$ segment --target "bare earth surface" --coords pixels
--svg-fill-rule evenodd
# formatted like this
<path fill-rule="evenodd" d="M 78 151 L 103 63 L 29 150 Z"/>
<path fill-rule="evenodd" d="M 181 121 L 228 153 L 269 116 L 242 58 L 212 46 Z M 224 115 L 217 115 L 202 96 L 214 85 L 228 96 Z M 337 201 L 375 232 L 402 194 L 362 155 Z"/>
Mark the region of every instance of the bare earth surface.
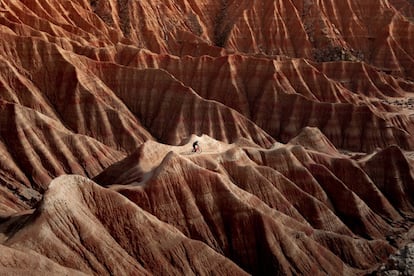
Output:
<path fill-rule="evenodd" d="M 182 0 L 151 1 L 147 0 L 0 0 L 0 275 L 412 275 L 414 231 L 414 3 L 407 0 L 320 0 L 264 0 L 260 1 Z M 194 141 L 200 142 L 201 153 L 191 152 Z"/>

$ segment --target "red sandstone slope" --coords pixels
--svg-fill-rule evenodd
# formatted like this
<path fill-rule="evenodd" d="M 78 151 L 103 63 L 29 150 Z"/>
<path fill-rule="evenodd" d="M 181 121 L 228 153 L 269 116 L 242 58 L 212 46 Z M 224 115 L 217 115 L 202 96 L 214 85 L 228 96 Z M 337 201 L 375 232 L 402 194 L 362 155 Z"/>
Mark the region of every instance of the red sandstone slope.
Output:
<path fill-rule="evenodd" d="M 125 273 L 145 275 L 156 274 L 206 274 L 210 271 L 226 274 L 230 272 L 242 275 L 242 271 L 233 263 L 217 253 L 203 243 L 186 238 L 183 234 L 173 227 L 161 222 L 117 193 L 102 188 L 82 177 L 70 176 L 62 176 L 51 183 L 48 190 L 45 194 L 42 203 L 34 214 L 22 225 L 20 229 L 10 234 L 5 242 L 5 246 L 19 250 L 25 250 L 30 249 L 46 256 L 55 263 L 90 274 L 121 274 Z M 3 267 L 9 267 L 8 263 L 2 263 Z M 59 214 L 65 214 L 58 219 Z"/>
<path fill-rule="evenodd" d="M 290 1 L 232 1 L 210 0 L 201 1 L 75 0 L 0 0 L 0 239 L 0 273 L 24 274 L 28 269 L 45 274 L 266 274 L 364 274 L 374 269 L 397 247 L 408 241 L 414 213 L 414 178 L 412 152 L 414 148 L 414 93 L 413 3 L 406 0 Z M 200 140 L 203 154 L 192 154 L 191 142 Z M 81 175 L 57 178 L 66 174 Z"/>
<path fill-rule="evenodd" d="M 280 146 L 267 150 L 256 147 L 240 147 L 236 145 L 226 147 L 205 137 L 200 137 L 199 142 L 205 145 L 201 155 L 189 155 L 181 148 L 163 149 L 152 143 L 143 145 L 138 151 L 126 159 L 110 167 L 96 178 L 97 182 L 110 186 L 158 218 L 176 227 L 189 237 L 203 241 L 237 263 L 248 272 L 258 275 L 265 272 L 302 273 L 311 273 L 314 262 L 323 264 L 323 260 L 310 260 L 299 253 L 290 257 L 290 264 L 298 270 L 292 271 L 284 256 L 280 256 L 277 250 L 265 250 L 269 243 L 281 247 L 298 248 L 299 252 L 307 252 L 316 258 L 321 255 L 311 250 L 322 250 L 319 245 L 328 250 L 323 256 L 332 258 L 324 273 L 333 274 L 344 265 L 363 270 L 371 267 L 392 250 L 385 241 L 385 237 L 402 231 L 398 224 L 404 222 L 401 212 L 406 215 L 413 213 L 412 202 L 413 177 L 407 176 L 400 180 L 406 188 L 398 189 L 400 198 L 396 198 L 384 189 L 392 189 L 393 185 L 377 186 L 377 180 L 372 179 L 370 166 L 364 166 L 336 152 L 328 155 L 298 146 Z M 292 240 L 287 238 L 272 240 L 258 238 L 269 234 L 260 234 L 261 228 L 251 220 L 258 215 L 268 217 L 277 224 L 283 233 L 297 237 Z M 396 161 L 402 167 L 394 170 L 398 174 L 412 169 L 408 162 L 404 159 Z M 393 165 L 378 161 L 376 168 L 380 170 Z M 396 152 L 390 156 L 401 158 L 400 153 Z M 262 256 L 263 251 L 251 248 L 263 248 L 267 254 Z M 407 202 L 404 208 L 396 202 Z M 377 159 L 377 154 L 364 163 Z M 244 252 L 251 257 L 240 256 L 240 252 Z M 243 223 L 242 229 L 234 226 Z M 253 215 L 242 215 L 247 212 Z M 324 143 L 322 138 L 319 146 Z"/>

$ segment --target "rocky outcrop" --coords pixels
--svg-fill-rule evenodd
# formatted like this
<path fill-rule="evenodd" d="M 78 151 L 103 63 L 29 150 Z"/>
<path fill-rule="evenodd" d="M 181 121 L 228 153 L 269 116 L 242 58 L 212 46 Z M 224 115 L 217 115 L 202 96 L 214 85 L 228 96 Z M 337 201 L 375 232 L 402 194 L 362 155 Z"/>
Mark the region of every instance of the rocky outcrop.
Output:
<path fill-rule="evenodd" d="M 390 256 L 390 257 L 385 265 L 383 265 L 377 273 L 377 275 L 391 276 L 394 275 L 396 276 L 401 275 L 410 275 L 414 274 L 414 244 L 409 244 L 394 254 Z"/>

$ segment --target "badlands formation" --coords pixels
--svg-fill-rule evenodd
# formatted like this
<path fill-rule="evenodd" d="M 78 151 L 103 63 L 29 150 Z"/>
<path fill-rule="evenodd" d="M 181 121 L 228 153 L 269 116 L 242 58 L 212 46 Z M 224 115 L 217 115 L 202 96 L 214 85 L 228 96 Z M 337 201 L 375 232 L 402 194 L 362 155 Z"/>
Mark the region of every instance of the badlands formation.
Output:
<path fill-rule="evenodd" d="M 414 235 L 414 2 L 409 0 L 56 0 L 0 0 L 0 275 L 363 275 L 367 274 L 396 275 L 410 270 L 411 261 L 397 259 L 408 254 Z M 202 153 L 192 153 L 192 143 L 198 139 Z"/>

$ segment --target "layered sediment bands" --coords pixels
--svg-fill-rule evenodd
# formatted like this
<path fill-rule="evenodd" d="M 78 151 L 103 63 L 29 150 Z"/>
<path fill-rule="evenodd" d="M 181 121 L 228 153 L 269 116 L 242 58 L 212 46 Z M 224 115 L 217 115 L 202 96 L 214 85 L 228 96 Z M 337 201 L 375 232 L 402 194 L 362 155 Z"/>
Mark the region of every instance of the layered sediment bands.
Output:
<path fill-rule="evenodd" d="M 103 80 L 153 134 L 157 139 L 170 144 L 180 144 L 194 134 L 201 134 L 205 133 L 217 139 L 227 142 L 233 142 L 240 138 L 247 138 L 262 146 L 269 146 L 274 142 L 273 138 L 241 114 L 234 110 L 219 103 L 201 98 L 191 89 L 185 86 L 169 74 L 162 71 L 149 69 L 140 71 L 127 69 L 116 66 L 107 66 L 103 68 L 97 68 L 98 73 Z M 119 79 L 123 79 L 135 88 L 134 92 L 119 84 Z M 157 84 L 156 90 L 153 85 Z"/>
<path fill-rule="evenodd" d="M 34 254 L 43 254 L 53 262 L 88 274 L 97 274 L 138 273 L 143 275 L 172 273 L 179 274 L 207 274 L 212 271 L 216 273 L 227 274 L 231 272 L 242 275 L 243 271 L 232 262 L 211 249 L 203 243 L 187 238 L 175 228 L 160 221 L 115 192 L 104 189 L 83 177 L 75 176 L 62 176 L 51 183 L 38 209 L 19 230 L 11 233 L 4 245 L 16 250 L 24 250 L 31 249 Z M 9 268 L 7 262 L 2 262 L 3 267 Z"/>
<path fill-rule="evenodd" d="M 30 92 L 37 101 L 40 111 L 65 120 L 65 124 L 75 131 L 92 136 L 107 145 L 118 147 L 130 152 L 140 144 L 152 136 L 143 127 L 155 132 L 157 138 L 169 143 L 175 143 L 183 138 L 167 137 L 160 132 L 160 126 L 143 126 L 134 117 L 139 110 L 134 110 L 135 114 L 131 114 L 128 104 L 119 101 L 113 84 L 108 88 L 101 84 L 107 76 L 89 74 L 90 70 L 105 72 L 109 70 L 125 70 L 83 59 L 78 55 L 83 54 L 101 61 L 105 60 L 143 69 L 153 67 L 167 70 L 170 74 L 190 87 L 202 97 L 218 101 L 238 111 L 279 140 L 288 141 L 300 132 L 302 127 L 313 126 L 320 128 L 336 146 L 356 150 L 367 150 L 392 144 L 401 139 L 404 148 L 410 148 L 410 142 L 404 141 L 411 138 L 412 131 L 404 121 L 409 120 L 404 118 L 388 119 L 384 123 L 387 127 L 366 135 L 358 133 L 366 126 L 361 122 L 355 122 L 351 129 L 345 128 L 338 130 L 326 125 L 319 119 L 306 120 L 294 118 L 300 122 L 277 129 L 286 113 L 279 99 L 289 94 L 301 94 L 313 102 L 308 104 L 308 109 L 319 109 L 319 101 L 332 103 L 345 102 L 352 104 L 371 101 L 362 97 L 361 94 L 383 98 L 387 96 L 400 96 L 413 89 L 411 84 L 391 77 L 383 76 L 368 65 L 359 68 L 353 63 L 335 63 L 326 68 L 319 69 L 305 60 L 274 61 L 241 56 L 188 58 L 179 59 L 172 56 L 162 56 L 147 54 L 137 59 L 134 55 L 139 53 L 132 47 L 101 48 L 97 54 L 89 45 L 82 47 L 77 43 L 61 44 L 65 51 L 51 43 L 5 35 L 3 46 L 4 53 L 13 65 L 12 70 L 26 72 L 26 79 L 19 85 Z M 365 109 L 374 125 L 388 115 L 378 113 L 394 110 L 381 104 L 367 104 L 371 109 Z M 220 139 L 228 134 L 222 134 L 222 130 L 211 132 L 209 126 L 200 127 L 182 126 L 178 127 L 186 129 L 180 136 L 187 137 L 193 133 L 205 133 Z M 345 143 L 331 134 L 338 133 L 355 132 L 360 138 L 347 139 Z M 217 119 L 210 116 L 203 119 L 195 118 L 198 114 L 187 116 L 191 125 L 194 121 L 201 122 Z M 343 117 L 354 117 L 355 108 L 345 108 L 347 114 Z M 130 80 L 116 80 L 115 86 L 120 83 L 130 86 Z M 268 125 L 268 110 L 272 110 L 272 126 Z M 342 68 L 340 77 L 332 73 L 334 68 Z M 92 123 L 84 117 L 92 117 L 100 119 Z M 44 106 L 44 100 L 51 102 L 52 107 Z M 154 118 L 145 118 L 145 114 L 138 119 L 149 121 Z M 62 65 L 61 70 L 56 71 L 56 62 Z M 57 83 L 44 82 L 45 79 L 57 80 Z M 231 120 L 241 120 L 234 115 L 230 115 Z M 353 76 L 358 70 L 362 71 L 358 77 Z M 258 77 L 251 77 L 252 69 Z M 364 145 L 364 141 L 371 144 L 370 148 Z M 163 72 L 153 72 L 163 77 Z M 61 88 L 50 91 L 50 87 Z M 17 62 L 12 56 L 19 56 Z M 18 75 L 20 79 L 24 78 L 24 74 Z M 400 128 L 406 135 L 400 135 Z M 229 141 L 235 141 L 234 137 L 230 137 Z M 380 81 L 372 82 L 373 77 Z M 114 130 L 112 126 L 121 127 Z M 399 138 L 388 138 L 395 135 Z M 369 81 L 356 81 L 362 79 Z"/>
<path fill-rule="evenodd" d="M 32 49 L 30 56 L 24 54 L 19 61 L 25 69 L 33 68 L 33 53 L 40 55 L 44 69 L 48 72 L 48 76 L 57 83 L 44 82 L 44 79 L 34 78 L 33 82 L 45 93 L 48 100 L 67 126 L 77 132 L 95 137 L 107 145 L 112 146 L 120 146 L 129 152 L 151 136 L 141 123 L 160 140 L 174 145 L 194 133 L 199 134 L 206 133 L 213 137 L 227 141 L 233 141 L 240 137 L 252 137 L 252 140 L 262 145 L 270 145 L 272 138 L 235 111 L 214 102 L 202 100 L 190 89 L 184 86 L 172 76 L 160 70 L 127 68 L 114 64 L 94 62 L 65 51 L 50 44 L 44 44 L 48 52 L 37 52 L 37 48 L 33 46 L 30 40 L 10 37 L 17 44 L 23 44 Z M 159 106 L 161 102 L 165 104 L 157 115 L 155 108 Z M 160 125 L 168 122 L 172 123 L 171 129 Z M 61 62 L 62 66 L 56 69 L 52 63 Z M 51 85 L 60 89 L 49 89 Z M 175 120 L 171 120 L 171 114 L 175 115 Z M 46 70 L 50 65 L 54 70 Z M 68 86 L 59 86 L 60 82 Z M 96 118 L 93 122 L 87 118 Z M 50 56 L 56 57 L 50 61 Z M 217 122 L 214 126 L 210 122 Z M 155 84 L 159 86 L 154 90 Z M 176 101 L 173 105 L 172 98 Z"/>
<path fill-rule="evenodd" d="M 7 92 L 2 99 L 24 105 L 60 121 L 71 130 L 77 133 L 84 134 L 95 138 L 108 146 L 131 150 L 144 141 L 151 138 L 151 134 L 143 128 L 134 116 L 114 94 L 97 79 L 90 75 L 83 67 L 77 68 L 80 64 L 72 64 L 66 60 L 72 55 L 53 44 L 38 40 L 5 35 L 3 39 L 9 42 L 2 44 L 4 53 L 13 63 L 8 65 L 18 72 L 23 71 L 26 75 L 24 89 L 20 89 L 21 84 L 16 80 L 14 75 L 5 73 L 5 78 L 9 78 L 14 87 L 4 87 L 14 92 L 14 97 L 10 97 Z"/>
<path fill-rule="evenodd" d="M 414 89 L 412 83 L 380 73 L 368 65 L 357 63 L 327 63 L 320 65 L 313 64 L 303 60 L 274 61 L 240 56 L 231 56 L 224 58 L 215 58 L 207 57 L 195 58 L 187 57 L 180 59 L 165 55 L 162 58 L 144 51 L 137 52 L 132 49 L 124 49 L 121 56 L 128 57 L 129 65 L 141 67 L 152 67 L 164 69 L 192 88 L 203 97 L 218 101 L 237 110 L 252 120 L 274 137 L 283 141 L 287 141 L 295 136 L 303 127 L 311 126 L 320 128 L 336 146 L 354 150 L 370 150 L 395 143 L 402 145 L 406 148 L 412 148 L 412 121 L 406 116 L 393 115 L 390 119 L 389 111 L 395 113 L 396 109 L 365 97 L 374 97 L 380 99 L 402 96 Z M 359 137 L 344 138 L 344 133 Z M 368 125 L 375 126 L 375 134 Z M 295 111 L 301 113 L 292 115 Z M 252 77 L 251 70 L 255 72 Z"/>
<path fill-rule="evenodd" d="M 29 275 L 33 274 L 52 275 L 69 275 L 84 276 L 88 274 L 86 274 L 74 269 L 70 269 L 64 266 L 62 266 L 52 261 L 41 254 L 33 252 L 27 253 L 4 245 L 0 245 L 0 257 L 1 255 L 0 268 L 3 273 L 9 275 Z"/>
<path fill-rule="evenodd" d="M 167 176 L 165 169 L 157 175 L 155 180 L 147 181 L 148 193 L 142 195 L 129 189 L 121 192 L 134 201 L 139 202 L 136 197 L 141 198 L 147 202 L 146 208 L 171 224 L 176 226 L 190 237 L 200 239 L 209 245 L 238 263 L 250 273 L 260 274 L 266 272 L 303 273 L 317 269 L 305 252 L 315 252 L 319 250 L 325 252 L 323 248 L 313 242 L 307 236 L 296 238 L 287 225 L 283 226 L 284 217 L 277 219 L 280 215 L 267 208 L 248 193 L 241 192 L 221 177 L 204 169 L 194 171 L 171 155 L 161 166 L 169 166 L 170 162 L 179 163 L 185 173 L 183 180 L 175 179 L 167 180 L 171 175 Z M 339 260 L 333 256 L 319 256 L 316 261 L 325 264 L 326 273 L 333 273 L 337 267 L 344 271 Z M 295 264 L 296 271 L 289 265 L 287 259 L 279 253 L 282 248 L 292 248 L 292 243 L 297 243 L 296 239 L 300 240 L 299 244 L 308 243 L 302 250 L 289 251 L 285 252 Z M 203 178 L 203 185 L 198 181 L 190 182 L 186 176 L 192 177 L 188 173 L 202 174 Z M 174 198 L 183 203 L 176 207 L 174 201 L 170 201 L 171 197 L 167 195 L 174 191 Z M 236 237 L 242 236 L 250 237 L 242 241 Z M 277 260 L 271 261 L 265 257 L 270 255 Z M 181 188 L 173 183 L 187 184 Z M 299 225 L 300 229 L 304 230 L 307 228 Z M 254 248 L 264 248 L 260 252 Z M 166 206 L 160 209 L 156 206 Z M 224 212 L 223 206 L 227 206 Z M 187 220 L 191 221 L 189 225 Z"/>
<path fill-rule="evenodd" d="M 65 3 L 50 0 L 46 4 L 39 1 L 8 3 L 3 3 L 4 11 L 3 24 L 15 32 L 41 36 L 47 35 L 51 39 L 66 37 L 72 42 L 96 46 L 121 42 L 135 45 L 159 53 L 170 53 L 176 55 L 220 55 L 224 53 L 219 47 L 232 51 L 269 56 L 278 55 L 293 57 L 319 58 L 323 60 L 365 60 L 384 70 L 405 76 L 412 76 L 413 50 L 410 42 L 413 26 L 410 16 L 411 3 L 400 1 L 392 1 L 396 7 L 408 6 L 402 14 L 388 3 L 371 0 L 361 4 L 355 1 L 338 2 L 323 1 L 319 2 L 301 1 L 267 1 L 256 3 L 249 1 L 205 1 L 201 2 L 187 1 L 178 2 L 174 1 L 161 2 L 141 1 L 96 1 L 90 4 L 85 1 Z M 32 30 L 27 26 L 36 26 Z"/>
<path fill-rule="evenodd" d="M 362 105 L 321 103 L 308 100 L 299 95 L 289 94 L 281 94 L 279 100 L 273 108 L 280 111 L 276 113 L 264 113 L 257 119 L 258 125 L 264 129 L 273 136 L 284 142 L 288 141 L 299 133 L 302 128 L 309 126 L 316 126 L 338 147 L 358 151 L 363 151 L 368 152 L 373 150 L 377 147 L 382 147 L 393 144 L 397 144 L 406 149 L 413 148 L 412 132 L 412 118 L 406 115 L 396 115 L 392 118 L 385 119 L 380 117 L 367 106 Z M 393 126 L 390 121 L 395 123 L 397 127 Z"/>
<path fill-rule="evenodd" d="M 136 204 L 160 219 L 178 228 L 188 237 L 202 241 L 238 264 L 249 273 L 258 274 L 265 271 L 283 271 L 288 274 L 293 272 L 283 266 L 286 260 L 276 251 L 266 251 L 274 261 L 262 263 L 263 254 L 250 248 L 266 248 L 269 243 L 285 248 L 295 247 L 300 252 L 310 254 L 322 246 L 325 258 L 330 258 L 330 266 L 325 268 L 327 273 L 339 273 L 329 269 L 336 267 L 344 274 L 349 269 L 364 270 L 374 266 L 392 251 L 384 237 L 404 230 L 397 225 L 404 222 L 404 217 L 412 215 L 412 210 L 394 204 L 393 196 L 372 178 L 367 163 L 376 161 L 375 156 L 357 162 L 339 153 L 331 146 L 332 152 L 322 153 L 310 148 L 306 151 L 302 146 L 279 145 L 271 149 L 237 146 L 225 147 L 219 142 L 213 142 L 205 137 L 199 137 L 199 141 L 206 144 L 202 155 L 188 155 L 180 147 L 172 148 L 168 154 L 166 150 L 151 150 L 159 147 L 152 142 L 145 144 L 134 154 L 104 171 L 95 180 L 123 194 Z M 250 233 L 250 225 L 255 224 L 256 234 L 263 222 L 268 220 L 276 222 L 280 230 L 287 235 L 284 239 L 269 240 L 267 233 L 265 241 Z M 299 269 L 293 273 L 311 273 L 313 261 L 324 262 L 318 259 L 310 261 L 299 253 L 291 257 L 289 262 Z M 410 189 L 399 189 L 402 199 L 411 200 Z M 412 184 L 413 178 L 406 176 L 403 181 L 407 187 Z M 412 173 L 412 166 L 408 164 L 402 170 Z M 240 256 L 238 252 L 250 252 L 247 259 Z M 398 153 L 392 153 L 392 159 L 399 159 Z M 327 141 L 319 132 L 320 140 Z M 390 164 L 382 162 L 380 168 Z M 245 237 L 242 244 L 238 237 Z M 211 152 L 214 147 L 221 150 Z M 237 229 L 236 224 L 245 226 Z M 146 168 L 143 164 L 153 164 Z M 303 265 L 309 269 L 301 270 Z M 385 157 L 389 150 L 384 150 Z M 393 185 L 383 184 L 389 188 Z M 130 170 L 122 171 L 123 167 Z"/>
<path fill-rule="evenodd" d="M 339 153 L 335 147 L 327 137 L 323 135 L 323 133 L 317 128 L 305 127 L 299 134 L 299 135 L 290 140 L 289 144 L 299 145 L 304 147 L 307 149 L 314 150 L 320 152 L 326 153 L 332 155 L 338 154 Z"/>
<path fill-rule="evenodd" d="M 331 79 L 335 80 L 354 93 L 382 99 L 388 97 L 400 97 L 405 96 L 406 93 L 414 91 L 413 83 L 400 78 L 395 78 L 385 73 L 379 71 L 365 63 L 355 62 L 330 62 L 316 65 L 316 67 Z"/>
<path fill-rule="evenodd" d="M 396 9 L 407 17 L 407 19 L 411 20 L 412 21 L 414 17 L 414 6 L 412 5 L 412 1 L 408 0 L 391 0 L 390 2 Z"/>
<path fill-rule="evenodd" d="M 414 216 L 414 160 L 414 90 L 413 1 L 401 0 L 293 1 L 289 0 L 237 1 L 208 0 L 200 1 L 78 0 L 70 1 L 48 0 L 0 0 L 0 274 L 24 274 L 30 270 L 37 274 L 156 274 L 203 275 L 220 274 L 345 275 L 371 273 L 390 254 L 409 240 Z M 199 141 L 201 153 L 192 153 L 192 144 Z"/>
<path fill-rule="evenodd" d="M 2 166 L 1 177 L 7 197 L 15 199 L 13 204 L 9 203 L 3 207 L 19 209 L 28 204 L 32 205 L 38 201 L 40 196 L 39 192 L 46 190 L 49 182 L 59 175 L 71 172 L 91 177 L 97 174 L 110 164 L 124 157 L 124 153 L 111 148 L 90 137 L 73 133 L 64 127 L 61 123 L 31 109 L 15 104 L 0 102 L 0 135 L 2 139 L 1 150 L 2 156 L 7 159 L 2 160 Z"/>
<path fill-rule="evenodd" d="M 160 57 L 145 51 L 139 51 L 129 48 L 120 49 L 119 56 L 114 57 L 116 61 L 120 63 L 124 60 L 129 60 L 127 65 L 144 68 L 153 67 L 166 70 L 175 77 L 192 88 L 201 96 L 219 101 L 239 111 L 248 116 L 260 112 L 260 106 L 257 102 L 266 97 L 277 99 L 277 95 L 282 92 L 291 93 L 298 93 L 312 100 L 328 102 L 357 102 L 360 98 L 344 88 L 338 83 L 329 79 L 309 62 L 301 59 L 285 60 L 281 61 L 236 55 L 215 58 L 205 56 L 197 58 L 191 57 L 178 58 L 171 56 Z M 222 91 L 227 91 L 227 98 L 223 95 Z"/>
<path fill-rule="evenodd" d="M 414 200 L 413 196 L 414 186 L 413 174 L 410 163 L 400 149 L 396 146 L 392 146 L 376 154 L 371 158 L 363 163 L 367 172 L 375 182 L 381 191 L 390 195 L 390 201 L 395 207 L 405 212 L 412 212 L 414 204 Z M 393 185 L 386 185 L 392 181 Z"/>
<path fill-rule="evenodd" d="M 221 32 L 224 37 L 227 47 L 241 52 L 250 53 L 256 53 L 270 55 L 284 55 L 292 57 L 311 57 L 311 44 L 302 23 L 300 16 L 300 12 L 294 5 L 293 1 L 269 1 L 257 2 L 243 1 L 249 3 L 241 15 L 232 22 L 227 23 L 229 26 Z M 226 30 L 231 30 L 226 38 Z M 292 35 L 293 30 L 297 35 Z M 289 36 L 291 39 L 284 39 Z"/>
<path fill-rule="evenodd" d="M 329 1 L 311 2 L 299 1 L 297 5 L 304 9 L 303 19 L 305 23 L 307 32 L 310 38 L 316 46 L 316 54 L 323 53 L 328 55 L 321 59 L 329 60 L 330 54 L 333 60 L 338 59 L 354 59 L 347 57 L 348 49 L 350 54 L 356 58 L 365 60 L 389 72 L 393 72 L 407 76 L 412 75 L 413 49 L 406 38 L 413 36 L 412 35 L 413 24 L 387 2 L 367 1 L 362 4 L 358 2 L 352 1 L 333 2 Z M 327 41 L 327 49 L 323 49 L 322 45 L 317 45 L 322 41 Z"/>

